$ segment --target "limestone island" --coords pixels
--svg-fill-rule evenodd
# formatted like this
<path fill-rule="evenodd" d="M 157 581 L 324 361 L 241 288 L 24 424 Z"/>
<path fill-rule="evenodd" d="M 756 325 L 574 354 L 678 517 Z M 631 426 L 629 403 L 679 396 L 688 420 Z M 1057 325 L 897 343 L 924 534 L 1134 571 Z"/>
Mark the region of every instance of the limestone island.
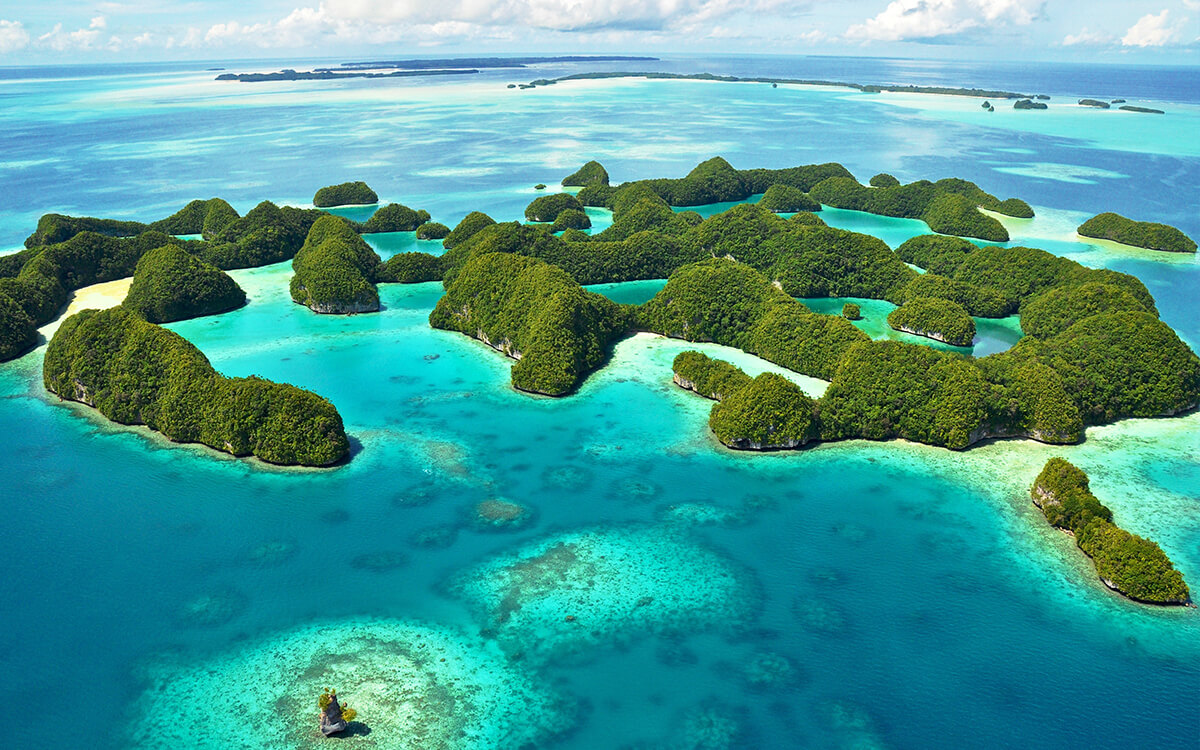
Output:
<path fill-rule="evenodd" d="M 246 304 L 246 294 L 229 275 L 220 269 L 186 252 L 177 245 L 171 244 L 146 252 L 136 264 L 132 283 L 123 305 L 152 323 L 166 323 L 230 311 Z"/>
<path fill-rule="evenodd" d="M 1111 105 L 1107 102 L 1099 100 L 1086 98 L 1084 99 L 1080 99 L 1078 103 L 1081 106 L 1105 109 L 1109 109 Z"/>
<path fill-rule="evenodd" d="M 365 182 L 355 181 L 322 187 L 314 194 L 313 205 L 319 208 L 333 207 L 347 205 L 374 204 L 378 202 L 378 195 Z"/>
<path fill-rule="evenodd" d="M 258 378 L 226 378 L 215 371 L 205 356 L 182 336 L 147 321 L 121 306 L 102 311 L 86 310 L 65 320 L 47 347 L 43 368 L 44 387 L 62 399 L 81 402 L 94 408 L 109 419 L 122 424 L 146 426 L 175 442 L 200 443 L 235 456 L 254 456 L 266 462 L 283 465 L 327 466 L 346 458 L 350 448 L 340 415 L 331 403 L 308 391 Z"/>
<path fill-rule="evenodd" d="M 1165 111 L 1157 109 L 1131 105 L 1123 105 L 1119 107 L 1119 110 L 1137 113 L 1158 114 L 1165 114 Z"/>
<path fill-rule="evenodd" d="M 430 214 L 424 210 L 415 210 L 399 203 L 390 203 L 375 211 L 357 230 L 361 233 L 403 232 L 414 231 L 431 219 Z M 374 195 L 373 190 L 369 195 Z"/>
<path fill-rule="evenodd" d="M 887 317 L 888 325 L 896 330 L 925 337 L 955 346 L 968 347 L 972 344 L 976 331 L 975 322 L 962 305 L 950 299 L 931 297 L 916 297 L 893 310 Z"/>
<path fill-rule="evenodd" d="M 1077 545 L 1094 562 L 1096 571 L 1105 586 L 1137 602 L 1161 605 L 1191 605 L 1190 592 L 1181 574 L 1155 542 L 1130 533 L 1114 524 L 1112 511 L 1100 502 L 1091 491 L 1087 474 L 1062 458 L 1049 459 L 1030 490 L 1033 501 L 1043 512 L 1049 522 L 1073 536 Z"/>
<path fill-rule="evenodd" d="M 1029 99 L 1022 99 L 1015 102 L 1013 108 L 1017 110 L 1047 110 L 1049 106 L 1042 102 L 1036 102 Z"/>
<path fill-rule="evenodd" d="M 842 311 L 842 316 L 848 320 L 857 320 L 861 319 L 861 309 L 859 304 L 846 302 L 843 306 Z"/>
<path fill-rule="evenodd" d="M 1078 227 L 1077 232 L 1081 236 L 1108 240 L 1131 246 L 1168 252 L 1193 253 L 1197 251 L 1197 243 L 1178 229 L 1169 225 L 1159 223 L 1135 221 L 1115 213 L 1107 212 L 1093 217 Z"/>
<path fill-rule="evenodd" d="M 329 215 L 318 219 L 313 225 L 304 244 L 295 256 L 292 263 L 295 273 L 289 286 L 292 299 L 318 313 L 329 314 L 352 314 L 378 311 L 380 307 L 378 292 L 374 282 L 381 263 L 379 256 L 355 231 L 351 223 L 340 217 Z"/>

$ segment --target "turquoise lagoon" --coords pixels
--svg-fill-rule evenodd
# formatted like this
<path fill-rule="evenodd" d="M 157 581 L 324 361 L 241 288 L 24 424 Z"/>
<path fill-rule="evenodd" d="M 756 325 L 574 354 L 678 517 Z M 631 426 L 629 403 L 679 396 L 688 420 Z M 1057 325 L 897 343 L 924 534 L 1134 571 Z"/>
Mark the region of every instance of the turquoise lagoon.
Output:
<path fill-rule="evenodd" d="M 230 375 L 256 374 L 313 389 L 338 405 L 354 443 L 351 462 L 331 470 L 284 470 L 163 441 L 145 430 L 115 427 L 42 392 L 40 350 L 0 367 L 0 449 L 5 457 L 0 673 L 35 721 L 17 736 L 21 747 L 310 747 L 316 688 L 332 681 L 370 729 L 346 740 L 347 747 L 731 748 L 736 747 L 1194 747 L 1200 732 L 1200 619 L 1195 610 L 1138 607 L 1106 591 L 1069 538 L 1049 528 L 1027 497 L 1027 486 L 1048 456 L 1065 455 L 1093 474 L 1093 487 L 1127 529 L 1158 539 L 1194 587 L 1200 584 L 1200 415 L 1091 428 L 1084 445 L 1062 448 L 1008 440 L 957 453 L 906 443 L 853 442 L 753 456 L 722 450 L 705 429 L 710 403 L 670 384 L 670 360 L 690 344 L 641 335 L 618 344 L 610 363 L 567 399 L 532 398 L 508 387 L 510 363 L 480 343 L 427 326 L 439 284 L 382 285 L 379 315 L 317 316 L 287 299 L 288 264 L 234 272 L 252 300 L 238 312 L 171 325 Z M 1040 131 L 1011 116 L 983 122 L 848 91 L 743 85 L 621 81 L 512 92 L 502 84 L 557 70 L 498 73 L 444 84 L 216 85 L 203 70 L 179 68 L 97 71 L 4 70 L 0 180 L 23 200 L 0 206 L 0 245 L 14 248 L 47 210 L 154 219 L 195 197 L 226 196 L 243 212 L 263 198 L 305 206 L 319 185 L 354 178 L 451 226 L 472 209 L 515 220 L 536 190 L 596 157 L 619 179 L 679 174 L 716 152 L 745 167 L 841 160 L 863 179 L 886 169 L 905 179 L 956 175 L 1034 203 L 1040 217 L 1013 231 L 1015 241 L 1141 276 L 1165 317 L 1195 348 L 1200 342 L 1195 262 L 1076 241 L 1073 218 L 1113 206 L 1199 234 L 1196 216 L 1178 218 L 1170 189 L 1200 185 L 1200 164 L 1186 146 L 1131 149 L 1116 117 L 1087 139 Z M 878 234 L 893 246 L 924 229 L 916 223 L 827 210 L 828 222 Z M 474 506 L 495 497 L 526 505 L 532 522 L 509 531 L 477 523 Z M 1019 171 L 1024 164 L 1075 163 L 1097 186 L 1048 180 Z M 1166 136 L 1185 142 L 1200 96 L 1170 103 Z M 1020 328 L 1001 320 L 980 331 L 990 351 L 1011 345 Z M 645 300 L 662 281 L 599 287 L 619 301 Z M 411 232 L 371 239 L 383 256 L 418 246 Z M 771 365 L 721 347 L 702 347 L 758 373 Z M 785 62 L 716 60 L 723 72 Z M 864 327 L 877 326 L 887 307 L 870 302 Z"/>

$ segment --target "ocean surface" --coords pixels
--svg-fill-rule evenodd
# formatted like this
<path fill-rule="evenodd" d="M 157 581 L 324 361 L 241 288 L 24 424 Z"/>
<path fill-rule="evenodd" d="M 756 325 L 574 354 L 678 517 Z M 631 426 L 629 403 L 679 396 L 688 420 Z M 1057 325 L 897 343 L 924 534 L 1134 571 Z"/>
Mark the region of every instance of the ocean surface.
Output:
<path fill-rule="evenodd" d="M 710 403 L 670 385 L 672 356 L 693 345 L 640 334 L 617 345 L 611 362 L 566 399 L 533 398 L 509 387 L 510 361 L 469 338 L 427 326 L 440 284 L 382 285 L 380 314 L 319 317 L 288 299 L 289 264 L 233 272 L 251 299 L 243 310 L 171 325 L 230 376 L 257 374 L 317 391 L 338 406 L 354 443 L 352 460 L 333 470 L 284 470 L 168 442 L 47 397 L 40 382 L 44 347 L 1 367 L 0 675 L 15 706 L 2 745 L 25 748 L 275 748 L 315 746 L 316 693 L 335 686 L 366 725 L 345 747 L 728 748 L 1129 747 L 1194 748 L 1200 745 L 1200 613 L 1135 605 L 1105 590 L 1071 539 L 1047 526 L 1026 490 L 1047 458 L 1062 454 L 1083 468 L 1121 526 L 1159 541 L 1195 591 L 1200 585 L 1200 415 L 1089 428 L 1085 444 L 1063 448 L 1005 440 L 958 453 L 900 442 L 846 442 L 798 452 L 748 455 L 723 450 L 705 427 Z M 322 185 L 356 179 L 451 226 L 473 209 L 516 220 L 540 183 L 555 184 L 589 158 L 603 161 L 615 180 L 678 175 L 717 153 L 741 168 L 841 161 L 862 180 L 885 170 L 904 180 L 958 176 L 1035 205 L 1037 219 L 1005 221 L 1017 243 L 1140 276 L 1166 319 L 1194 349 L 1200 346 L 1200 268 L 1195 259 L 1079 241 L 1073 227 L 1103 209 L 1176 225 L 1200 237 L 1200 74 L 1197 69 L 787 57 L 679 58 L 657 62 L 548 65 L 444 79 L 239 84 L 214 82 L 210 66 L 250 72 L 341 61 L 286 61 L 58 68 L 0 68 L 0 249 L 16 249 L 44 212 L 155 220 L 195 198 L 224 197 L 243 213 L 264 198 L 303 207 Z M 996 88 L 1052 95 L 1048 112 L 983 111 L 977 99 L 754 84 L 617 80 L 518 90 L 505 85 L 575 72 L 623 68 Z M 829 210 L 825 220 L 897 243 L 927 230 L 922 223 Z M 974 354 L 1004 350 L 1021 336 L 1015 319 L 982 325 Z M 1086 96 L 1161 107 L 1164 117 L 1079 108 L 1072 102 Z M 501 498 L 526 509 L 511 525 L 480 520 L 477 504 Z M 649 299 L 661 280 L 596 288 L 623 303 Z M 381 255 L 439 246 L 402 234 L 371 238 Z M 862 328 L 875 337 L 898 336 L 882 323 L 888 304 L 865 301 Z M 704 347 L 755 372 L 778 368 L 729 348 Z M 838 311 L 845 300 L 805 300 L 816 309 Z M 813 394 L 825 384 L 794 376 Z"/>

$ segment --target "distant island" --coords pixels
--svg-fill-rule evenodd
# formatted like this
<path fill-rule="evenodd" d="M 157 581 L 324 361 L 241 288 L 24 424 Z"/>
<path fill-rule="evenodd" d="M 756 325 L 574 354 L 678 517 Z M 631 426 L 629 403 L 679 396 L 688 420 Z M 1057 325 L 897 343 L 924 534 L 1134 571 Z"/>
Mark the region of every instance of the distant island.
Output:
<path fill-rule="evenodd" d="M 477 74 L 481 69 L 520 68 L 543 63 L 590 62 L 657 61 L 656 57 L 630 56 L 560 56 L 556 57 L 505 57 L 418 59 L 342 63 L 338 68 L 322 67 L 307 71 L 287 69 L 271 73 L 224 73 L 215 78 L 219 81 L 259 82 L 284 81 L 331 80 L 358 78 L 398 78 L 423 76 L 468 75 Z"/>
<path fill-rule="evenodd" d="M 362 71 L 336 72 L 328 70 L 297 71 L 292 68 L 272 73 L 225 73 L 215 77 L 216 81 L 261 82 L 315 80 L 331 80 L 357 78 L 397 78 L 427 76 L 469 75 L 478 73 L 478 69 L 437 69 L 405 70 L 380 73 Z"/>
<path fill-rule="evenodd" d="M 538 56 L 533 57 L 485 57 L 395 60 L 382 61 L 349 62 L 341 64 L 340 69 L 373 69 L 392 68 L 412 70 L 464 67 L 477 68 L 521 68 L 536 64 L 555 63 L 619 62 L 628 61 L 658 61 L 660 58 L 644 56 Z M 328 67 L 319 70 L 333 70 Z"/>
<path fill-rule="evenodd" d="M 522 88 L 531 88 L 575 80 L 595 80 L 625 78 L 643 78 L 653 80 L 692 80 L 726 82 L 802 85 L 836 87 L 855 89 L 867 93 L 879 93 L 884 92 L 950 95 L 1002 99 L 1028 99 L 1049 100 L 1049 96 L 1042 94 L 1032 95 L 1006 91 L 969 88 L 923 86 L 892 84 L 864 84 L 832 80 L 761 77 L 744 77 L 699 73 L 688 74 L 657 72 L 591 72 L 572 74 L 552 79 L 538 79 L 523 85 Z"/>

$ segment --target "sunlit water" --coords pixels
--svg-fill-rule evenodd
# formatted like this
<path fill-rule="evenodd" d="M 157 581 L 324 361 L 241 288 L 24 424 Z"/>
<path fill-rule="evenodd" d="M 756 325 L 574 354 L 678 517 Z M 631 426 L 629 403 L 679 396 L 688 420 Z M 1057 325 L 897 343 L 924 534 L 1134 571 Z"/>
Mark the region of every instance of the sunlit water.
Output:
<path fill-rule="evenodd" d="M 1134 421 L 1089 430 L 1086 444 L 1062 449 L 1011 440 L 956 453 L 911 444 L 853 442 L 769 455 L 726 452 L 706 432 L 709 403 L 670 384 L 670 360 L 691 345 L 641 335 L 618 344 L 610 363 L 567 399 L 530 398 L 509 388 L 509 362 L 479 343 L 427 326 L 440 284 L 382 285 L 379 315 L 317 316 L 287 298 L 288 264 L 233 272 L 252 300 L 243 310 L 169 326 L 198 345 L 223 373 L 289 381 L 330 398 L 355 442 L 352 461 L 334 470 L 287 471 L 164 442 L 143 430 L 116 427 L 46 396 L 39 381 L 42 350 L 0 367 L 0 449 L 5 454 L 0 671 L 26 713 L 19 747 L 288 747 L 311 744 L 318 683 L 333 679 L 373 731 L 351 742 L 418 747 L 413 728 L 466 732 L 447 746 L 636 747 L 1195 747 L 1200 719 L 1200 620 L 1195 611 L 1142 608 L 1105 591 L 1070 539 L 1050 528 L 1028 499 L 1027 487 L 1048 456 L 1064 454 L 1084 468 L 1122 526 L 1160 541 L 1194 588 L 1200 581 L 1200 417 Z M 1009 225 L 1016 242 L 1139 275 L 1155 295 L 1164 318 L 1194 346 L 1200 341 L 1194 260 L 1077 242 L 1072 227 L 1091 213 L 1112 208 L 1200 233 L 1176 191 L 1200 186 L 1200 164 L 1190 153 L 1197 101 L 1174 98 L 1153 152 L 1126 148 L 1141 120 L 1106 117 L 1091 132 L 1065 135 L 1006 115 L 979 123 L 974 99 L 919 104 L 843 91 L 728 84 L 610 82 L 511 92 L 503 83 L 574 71 L 565 65 L 442 83 L 216 84 L 202 70 L 131 69 L 73 81 L 5 69 L 0 178 L 11 198 L 0 210 L 0 246 L 16 247 L 44 211 L 156 219 L 195 197 L 224 196 L 244 211 L 263 198 L 305 206 L 320 185 L 354 178 L 451 226 L 471 209 L 514 220 L 536 193 L 591 157 L 605 162 L 616 180 L 678 174 L 717 152 L 745 168 L 840 160 L 863 179 L 883 169 L 905 179 L 958 175 L 1035 204 L 1038 219 Z M 392 679 L 455 686 L 415 716 L 371 715 L 388 697 L 363 683 L 393 669 Z M 893 246 L 925 230 L 920 223 L 826 210 L 829 224 L 876 234 Z M 474 506 L 493 497 L 521 504 L 529 513 L 511 527 L 480 522 Z M 975 355 L 1010 347 L 1020 330 L 1012 320 L 981 322 Z M 1054 94 L 1097 95 L 1095 72 L 1063 67 Z M 406 234 L 371 237 L 381 255 L 440 247 Z M 595 287 L 621 302 L 645 301 L 663 281 Z M 861 326 L 874 337 L 899 336 L 883 323 L 889 304 L 866 301 Z M 862 72 L 925 83 L 928 69 L 874 61 Z M 753 373 L 777 368 L 732 350 L 707 346 Z M 764 73 L 802 74 L 804 62 L 768 59 Z M 717 60 L 711 69 L 752 75 L 756 61 Z M 975 86 L 982 72 L 950 67 L 939 73 Z M 838 312 L 844 300 L 804 301 L 819 311 Z M 1145 81 L 1127 71 L 1111 79 L 1133 88 Z M 708 69 L 702 61 L 672 61 L 676 69 Z M 439 656 L 415 658 L 414 640 Z M 798 379 L 815 396 L 822 382 Z"/>

